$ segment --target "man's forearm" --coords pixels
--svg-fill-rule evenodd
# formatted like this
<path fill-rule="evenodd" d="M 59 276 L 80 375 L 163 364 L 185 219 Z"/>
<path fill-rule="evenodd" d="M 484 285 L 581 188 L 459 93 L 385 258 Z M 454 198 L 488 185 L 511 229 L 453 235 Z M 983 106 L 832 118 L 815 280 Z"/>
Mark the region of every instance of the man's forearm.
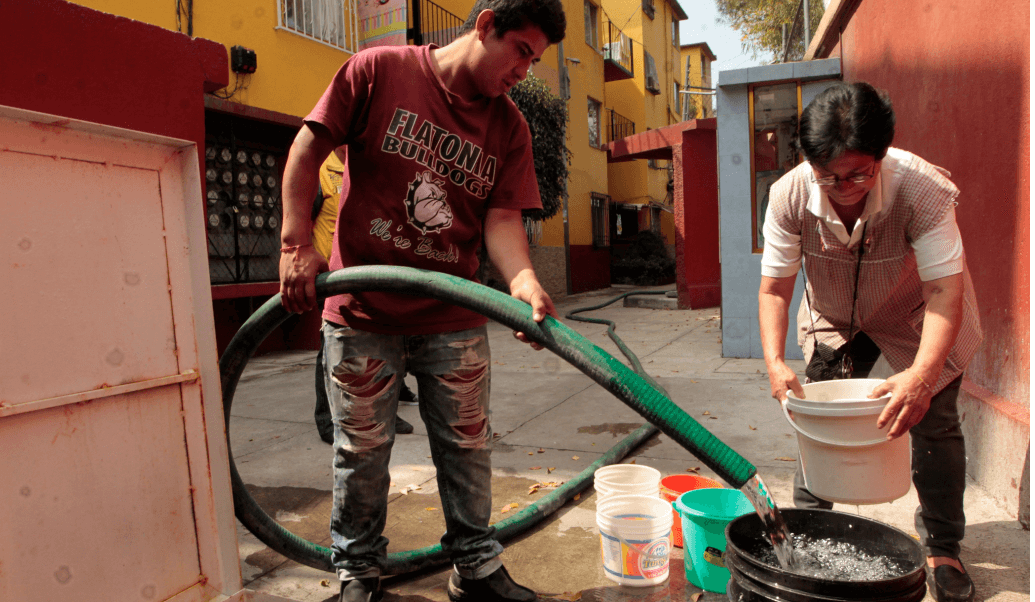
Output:
<path fill-rule="evenodd" d="M 485 228 L 485 234 L 486 248 L 489 258 L 500 272 L 507 284 L 513 286 L 513 281 L 524 273 L 532 275 L 533 269 L 530 258 L 526 231 L 519 211 L 498 211 L 491 211 L 486 219 Z"/>
<path fill-rule="evenodd" d="M 308 126 L 303 126 L 291 147 L 285 168 L 282 199 L 283 205 L 283 220 L 281 234 L 281 242 L 285 246 L 310 244 L 312 225 L 311 217 L 313 200 L 319 187 L 318 175 L 320 166 L 334 146 L 330 141 L 314 135 Z"/>

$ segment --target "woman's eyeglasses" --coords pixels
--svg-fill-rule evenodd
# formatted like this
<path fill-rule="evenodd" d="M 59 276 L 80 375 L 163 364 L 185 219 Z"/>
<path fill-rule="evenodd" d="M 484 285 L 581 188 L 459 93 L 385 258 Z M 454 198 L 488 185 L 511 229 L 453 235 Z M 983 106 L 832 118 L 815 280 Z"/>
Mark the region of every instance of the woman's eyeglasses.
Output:
<path fill-rule="evenodd" d="M 851 176 L 844 178 L 840 178 L 836 176 L 820 177 L 816 177 L 814 173 L 810 176 L 812 181 L 822 187 L 833 187 L 842 182 L 847 182 L 853 184 L 861 184 L 867 182 L 875 175 L 877 162 L 874 162 L 872 166 L 869 174 L 862 174 Z"/>

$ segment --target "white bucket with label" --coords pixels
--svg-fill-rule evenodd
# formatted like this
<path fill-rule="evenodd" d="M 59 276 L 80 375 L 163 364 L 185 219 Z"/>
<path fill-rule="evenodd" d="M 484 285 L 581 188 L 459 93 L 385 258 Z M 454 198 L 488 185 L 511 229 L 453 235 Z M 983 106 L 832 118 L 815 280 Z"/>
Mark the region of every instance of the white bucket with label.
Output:
<path fill-rule="evenodd" d="M 598 498 L 597 503 L 609 497 L 616 495 L 646 495 L 656 497 L 660 497 L 660 488 L 661 474 L 657 469 L 647 466 L 632 464 L 616 464 L 597 469 L 594 474 L 594 485 Z"/>
<path fill-rule="evenodd" d="M 904 435 L 888 442 L 886 438 L 891 422 L 882 429 L 876 427 L 877 419 L 890 399 L 890 394 L 873 400 L 867 397 L 883 381 L 878 379 L 847 379 L 803 384 L 805 399 L 797 399 L 791 391 L 782 405 L 786 419 L 797 432 L 799 452 L 807 489 L 821 499 L 846 504 L 873 504 L 889 502 L 904 496 L 910 489 L 910 436 Z"/>
<path fill-rule="evenodd" d="M 636 586 L 651 586 L 665 581 L 669 574 L 669 561 L 670 539 L 673 518 L 670 503 L 655 496 L 629 495 L 615 495 L 597 503 L 597 522 L 600 532 L 603 568 L 607 578 L 621 585 Z"/>

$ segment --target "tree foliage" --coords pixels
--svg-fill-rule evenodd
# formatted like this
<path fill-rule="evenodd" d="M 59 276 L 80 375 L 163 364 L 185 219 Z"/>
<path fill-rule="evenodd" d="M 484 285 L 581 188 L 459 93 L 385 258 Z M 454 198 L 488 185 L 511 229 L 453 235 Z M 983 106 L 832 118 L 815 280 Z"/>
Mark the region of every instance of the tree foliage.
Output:
<path fill-rule="evenodd" d="M 783 61 L 783 47 L 782 24 L 787 23 L 790 39 L 787 61 L 802 60 L 806 47 L 803 41 L 804 35 L 804 15 L 799 13 L 797 23 L 795 17 L 802 0 L 716 0 L 716 6 L 720 16 L 719 21 L 740 32 L 742 50 L 750 53 L 755 60 L 768 54 L 773 63 Z M 809 0 L 809 12 L 810 32 L 814 34 L 824 11 L 822 0 Z"/>
<path fill-rule="evenodd" d="M 524 217 L 534 220 L 545 220 L 557 214 L 567 197 L 566 182 L 568 178 L 571 154 L 565 143 L 565 134 L 568 117 L 567 107 L 564 100 L 554 95 L 543 80 L 529 74 L 527 78 L 512 88 L 508 93 L 527 120 L 532 136 L 532 146 L 535 172 L 543 206 L 542 210 L 524 210 Z"/>

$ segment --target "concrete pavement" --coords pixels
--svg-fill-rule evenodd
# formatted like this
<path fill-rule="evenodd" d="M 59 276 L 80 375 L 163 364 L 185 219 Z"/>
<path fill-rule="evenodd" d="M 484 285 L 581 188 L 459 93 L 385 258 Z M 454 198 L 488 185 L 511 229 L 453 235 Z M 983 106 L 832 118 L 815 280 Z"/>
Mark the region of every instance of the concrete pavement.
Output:
<path fill-rule="evenodd" d="M 527 493 L 533 484 L 571 479 L 644 421 L 640 416 L 557 356 L 517 342 L 503 325 L 489 323 L 492 352 L 492 420 L 496 438 L 493 456 L 493 523 L 507 516 L 500 511 L 513 502 L 524 508 L 545 493 Z M 645 369 L 667 389 L 673 401 L 755 465 L 781 507 L 790 507 L 796 442 L 793 432 L 769 394 L 764 361 L 722 358 L 719 309 L 679 311 L 622 307 L 621 302 L 584 315 L 615 320 L 618 334 L 638 356 Z M 259 505 L 293 533 L 327 547 L 331 491 L 331 448 L 319 439 L 313 420 L 315 352 L 295 352 L 252 358 L 237 390 L 231 413 L 231 444 L 237 467 Z M 646 589 L 620 587 L 603 576 L 596 516 L 596 496 L 591 488 L 530 531 L 507 544 L 503 560 L 516 581 L 538 590 L 543 599 L 596 601 L 627 600 L 684 602 L 702 591 L 685 581 L 682 548 L 673 548 L 669 582 Z M 968 527 L 962 555 L 978 588 L 978 600 L 1027 601 L 1030 596 L 1030 535 L 973 484 L 965 496 Z M 436 544 L 444 528 L 426 433 L 416 406 L 402 406 L 399 413 L 417 427 L 414 434 L 397 436 L 391 465 L 392 483 L 386 532 L 392 553 Z M 334 601 L 338 588 L 334 575 L 306 567 L 273 552 L 239 525 L 241 566 L 246 588 L 303 602 Z M 656 435 L 622 461 L 654 466 L 665 475 L 692 471 L 715 478 L 701 462 L 664 435 Z M 386 601 L 444 602 L 449 567 L 385 579 Z M 915 535 L 912 518 L 917 496 L 913 492 L 891 504 L 834 507 L 880 520 Z M 596 304 L 630 289 L 617 288 L 569 297 L 557 303 L 561 315 L 573 308 Z M 601 325 L 564 321 L 570 327 L 622 360 Z M 705 593 L 702 602 L 725 600 L 725 595 Z M 803 372 L 802 361 L 792 367 Z"/>

